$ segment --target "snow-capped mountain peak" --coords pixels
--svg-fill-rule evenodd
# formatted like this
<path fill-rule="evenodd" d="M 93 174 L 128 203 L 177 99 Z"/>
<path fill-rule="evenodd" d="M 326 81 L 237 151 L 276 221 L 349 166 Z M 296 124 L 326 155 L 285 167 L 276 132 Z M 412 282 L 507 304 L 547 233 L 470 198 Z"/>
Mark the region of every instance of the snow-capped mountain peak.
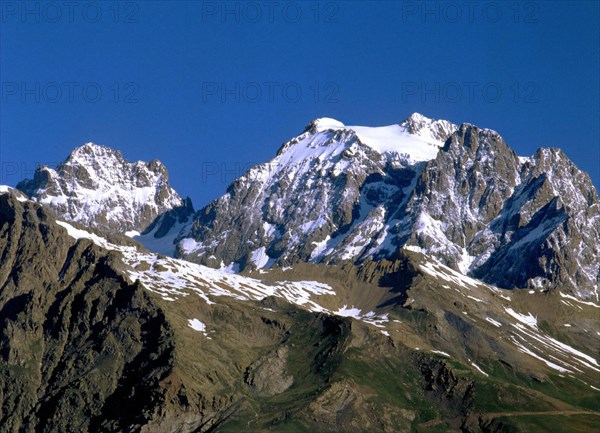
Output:
<path fill-rule="evenodd" d="M 302 134 L 291 140 L 282 147 L 279 154 L 290 152 L 294 157 L 283 158 L 287 161 L 298 162 L 310 157 L 327 158 L 335 157 L 356 143 L 364 145 L 388 159 L 401 158 L 412 163 L 432 160 L 449 136 L 456 130 L 457 126 L 448 121 L 430 119 L 418 113 L 414 113 L 405 120 L 398 124 L 374 127 L 370 126 L 349 126 L 335 119 L 325 117 L 316 119 L 309 123 Z M 318 149 L 325 147 L 330 148 L 311 151 L 306 149 Z"/>
<path fill-rule="evenodd" d="M 129 163 L 115 150 L 89 143 L 74 150 L 58 168 L 40 167 L 33 178 L 17 186 L 33 198 L 49 206 L 64 219 L 114 231 L 144 233 L 139 239 L 150 248 L 213 267 L 260 268 L 276 265 L 285 266 L 302 261 L 333 264 L 390 258 L 403 248 L 423 253 L 455 270 L 502 287 L 528 287 L 544 290 L 559 286 L 577 297 L 600 299 L 600 259 L 596 240 L 600 235 L 600 202 L 590 179 L 559 150 L 541 149 L 529 158 L 519 158 L 497 132 L 467 123 L 456 124 L 443 120 L 434 120 L 416 113 L 398 124 L 377 127 L 351 126 L 330 118 L 315 119 L 302 133 L 285 143 L 271 161 L 255 166 L 231 184 L 223 196 L 195 213 L 190 203 L 185 203 L 169 185 L 167 170 L 159 161 Z"/>
<path fill-rule="evenodd" d="M 107 146 L 102 145 L 91 142 L 87 142 L 76 148 L 71 152 L 69 159 L 80 158 L 85 158 L 88 156 L 94 156 L 99 157 L 103 155 L 106 156 L 117 156 L 122 158 L 122 154 L 119 150 L 113 149 Z"/>
<path fill-rule="evenodd" d="M 328 130 L 339 130 L 345 128 L 345 125 L 341 122 L 332 118 L 325 117 L 316 119 L 309 123 L 309 124 L 305 129 L 306 131 L 310 131 L 313 133 L 322 132 Z"/>
<path fill-rule="evenodd" d="M 149 226 L 158 216 L 167 211 L 184 205 L 183 200 L 169 185 L 167 168 L 159 161 L 155 160 L 148 163 L 142 161 L 130 162 L 124 159 L 122 153 L 109 147 L 88 142 L 74 149 L 65 161 L 58 165 L 55 169 L 47 166 L 38 167 L 33 179 L 21 182 L 17 187 L 34 199 L 48 206 L 63 218 L 106 230 L 120 232 L 136 231 L 141 232 Z"/>
<path fill-rule="evenodd" d="M 222 259 L 227 265 L 246 253 L 249 266 L 266 265 L 275 254 L 285 261 L 288 255 L 292 262 L 298 254 L 311 260 L 324 260 L 327 255 L 347 259 L 381 247 L 382 237 L 375 234 L 383 228 L 383 221 L 400 205 L 406 201 L 425 162 L 434 159 L 450 134 L 457 129 L 451 122 L 429 119 L 415 114 L 402 123 L 380 127 L 348 126 L 334 119 L 322 118 L 312 121 L 300 135 L 285 143 L 272 161 L 254 167 L 231 185 L 226 195 L 199 212 L 198 220 L 180 246 L 179 254 L 218 267 Z M 216 238 L 206 242 L 195 242 L 209 232 L 220 238 L 227 232 L 241 232 L 237 250 L 227 248 Z M 214 223 L 213 217 L 221 221 L 221 213 L 242 211 L 248 210 L 245 216 L 249 221 L 242 227 L 222 215 L 229 222 L 223 226 Z M 261 250 L 265 243 L 273 242 L 288 252 Z M 356 232 L 346 232 L 347 242 L 339 243 L 342 229 L 352 223 Z M 386 202 L 394 205 L 385 211 Z M 221 249 L 228 250 L 223 256 Z"/>

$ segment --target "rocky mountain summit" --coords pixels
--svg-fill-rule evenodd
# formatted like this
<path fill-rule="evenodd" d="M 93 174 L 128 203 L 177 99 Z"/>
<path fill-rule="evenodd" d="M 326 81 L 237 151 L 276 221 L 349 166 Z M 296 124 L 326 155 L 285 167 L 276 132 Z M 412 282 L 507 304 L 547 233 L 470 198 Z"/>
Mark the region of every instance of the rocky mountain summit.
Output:
<path fill-rule="evenodd" d="M 227 193 L 198 212 L 197 219 L 188 236 L 179 245 L 179 256 L 213 266 L 236 263 L 243 269 L 250 267 L 261 268 L 277 263 L 284 266 L 300 261 L 337 263 L 377 254 L 383 249 L 385 220 L 404 205 L 426 161 L 433 159 L 456 126 L 446 121 L 435 121 L 416 114 L 400 124 L 380 128 L 348 127 L 332 119 L 319 119 L 310 123 L 301 135 L 284 144 L 273 160 L 252 168 L 228 187 Z M 227 238 L 234 242 L 222 243 Z"/>
<path fill-rule="evenodd" d="M 167 168 L 156 159 L 148 163 L 140 161 L 134 163 L 126 161 L 120 152 L 107 147 L 91 143 L 87 143 L 77 148 L 55 169 L 45 166 L 38 167 L 33 179 L 21 181 L 16 187 L 35 200 L 45 205 L 63 218 L 97 228 L 114 232 L 143 232 L 159 215 L 178 207 L 185 207 L 185 203 L 169 184 Z"/>
<path fill-rule="evenodd" d="M 559 287 L 581 298 L 600 299 L 600 204 L 597 193 L 588 175 L 582 172 L 558 149 L 541 149 L 529 158 L 518 157 L 497 132 L 465 123 L 458 126 L 442 120 L 433 120 L 415 113 L 400 124 L 382 127 L 347 126 L 333 119 L 323 118 L 311 122 L 300 135 L 285 143 L 272 160 L 254 167 L 228 187 L 226 194 L 199 210 L 188 233 L 179 233 L 177 255 L 188 260 L 215 267 L 228 266 L 233 269 L 251 269 L 290 265 L 300 262 L 335 264 L 394 257 L 402 247 L 426 254 L 453 269 L 505 288 L 527 287 L 542 291 Z"/>

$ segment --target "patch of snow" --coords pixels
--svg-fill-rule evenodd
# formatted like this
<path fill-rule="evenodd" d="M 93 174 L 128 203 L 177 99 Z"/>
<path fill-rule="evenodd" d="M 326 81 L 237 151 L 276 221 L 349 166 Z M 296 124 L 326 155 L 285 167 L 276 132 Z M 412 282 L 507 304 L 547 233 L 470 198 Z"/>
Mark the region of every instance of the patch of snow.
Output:
<path fill-rule="evenodd" d="M 513 339 L 513 341 L 516 345 L 518 350 L 531 356 L 543 362 L 550 367 L 560 372 L 571 372 L 567 369 L 547 360 L 528 349 L 522 344 Z"/>
<path fill-rule="evenodd" d="M 67 230 L 68 235 L 78 240 L 83 238 L 84 239 L 88 239 L 105 249 L 117 249 L 111 247 L 107 240 L 104 238 L 84 230 L 78 229 L 74 227 L 68 223 L 58 220 L 55 222 Z"/>
<path fill-rule="evenodd" d="M 456 284 L 467 289 L 480 287 L 492 287 L 484 283 L 462 274 L 444 265 L 431 262 L 427 262 L 419 267 L 422 271 L 430 275 Z"/>
<path fill-rule="evenodd" d="M 314 260 L 320 257 L 326 249 L 327 245 L 331 238 L 328 234 L 322 241 L 315 242 L 317 241 L 312 242 L 312 244 L 316 246 L 315 247 L 313 251 L 312 251 L 309 259 Z"/>
<path fill-rule="evenodd" d="M 426 252 L 425 250 L 420 247 L 413 245 L 405 245 L 403 248 L 403 249 L 414 252 L 425 254 Z"/>
<path fill-rule="evenodd" d="M 547 335 L 537 332 L 535 328 L 526 327 L 520 324 L 513 324 L 513 327 L 517 329 L 525 337 L 520 337 L 523 342 L 535 348 L 535 344 L 543 346 L 536 349 L 545 353 L 553 351 L 556 353 L 568 358 L 570 362 L 574 362 L 600 373 L 600 366 L 594 358 L 563 343 Z M 557 360 L 559 359 L 550 355 Z M 564 360 L 563 363 L 568 364 Z"/>
<path fill-rule="evenodd" d="M 532 160 L 531 157 L 525 157 L 519 156 L 518 159 L 521 164 L 523 164 L 527 162 L 530 162 Z"/>
<path fill-rule="evenodd" d="M 509 315 L 518 320 L 518 321 L 531 327 L 537 327 L 537 318 L 536 318 L 529 313 L 526 315 L 515 312 L 512 308 L 505 308 L 505 310 Z"/>
<path fill-rule="evenodd" d="M 316 128 L 317 132 L 321 132 L 332 129 L 335 130 L 342 129 L 346 126 L 341 122 L 332 118 L 323 117 L 317 119 L 313 122 Z"/>
<path fill-rule="evenodd" d="M 225 266 L 223 262 L 221 262 L 221 265 L 219 269 L 220 270 L 226 273 L 231 274 L 236 274 L 240 272 L 240 264 L 236 263 L 233 262 L 226 266 Z"/>
<path fill-rule="evenodd" d="M 261 269 L 265 267 L 269 263 L 270 259 L 266 252 L 266 247 L 263 246 L 253 251 L 251 254 L 250 260 L 254 265 L 257 269 Z"/>
<path fill-rule="evenodd" d="M 333 313 L 333 314 L 344 317 L 352 317 L 359 320 L 361 319 L 361 310 L 353 307 L 351 308 L 347 308 L 347 305 L 345 305 L 339 309 Z"/>
<path fill-rule="evenodd" d="M 443 143 L 430 137 L 426 137 L 410 134 L 405 127 L 398 125 L 389 125 L 391 126 L 373 127 L 349 126 L 344 128 L 353 130 L 362 142 L 376 151 L 381 154 L 392 153 L 403 155 L 407 155 L 411 161 L 428 161 L 435 158 Z"/>
<path fill-rule="evenodd" d="M 592 306 L 596 308 L 600 308 L 600 305 L 594 303 L 590 301 L 583 301 L 573 296 L 559 292 L 559 293 L 562 298 L 566 298 L 582 304 Z"/>
<path fill-rule="evenodd" d="M 489 374 L 485 373 L 479 366 L 472 362 L 471 365 L 475 368 L 482 374 L 487 377 L 489 377 Z"/>
<path fill-rule="evenodd" d="M 195 239 L 191 238 L 184 238 L 178 244 L 180 249 L 186 254 L 190 254 L 197 250 L 199 246 L 199 244 Z"/>
<path fill-rule="evenodd" d="M 476 259 L 476 257 L 474 256 L 469 255 L 466 249 L 462 247 L 461 256 L 461 260 L 459 261 L 457 265 L 462 274 L 466 274 L 468 273 L 471 267 L 471 266 Z"/>
<path fill-rule="evenodd" d="M 13 193 L 18 202 L 27 202 L 28 200 L 27 199 L 22 192 L 6 185 L 0 185 L 0 194 L 8 194 Z"/>
<path fill-rule="evenodd" d="M 368 323 L 377 327 L 384 327 L 384 323 L 389 322 L 389 318 L 387 314 L 385 314 L 381 316 L 376 316 L 374 312 L 371 312 L 366 315 L 362 317 L 362 321 L 366 323 Z"/>
<path fill-rule="evenodd" d="M 185 222 L 177 223 L 172 226 L 166 234 L 161 237 L 156 238 L 156 232 L 160 229 L 160 225 L 158 225 L 151 231 L 142 235 L 142 234 L 135 235 L 134 239 L 142 244 L 147 249 L 153 252 L 171 257 L 175 257 L 176 241 L 180 234 L 189 232 L 192 222 Z M 200 245 L 191 238 L 186 238 L 184 243 L 181 247 L 183 252 L 187 254 L 197 250 Z"/>
<path fill-rule="evenodd" d="M 206 333 L 206 327 L 204 323 L 197 319 L 189 319 L 188 322 L 188 326 L 197 331 L 204 333 Z"/>
<path fill-rule="evenodd" d="M 275 226 L 267 222 L 263 222 L 263 229 L 265 233 L 265 236 L 269 238 L 273 237 L 276 234 L 277 230 Z"/>
<path fill-rule="evenodd" d="M 502 325 L 503 324 L 489 317 L 486 317 L 485 320 L 491 323 L 495 326 L 497 327 L 501 327 Z"/>

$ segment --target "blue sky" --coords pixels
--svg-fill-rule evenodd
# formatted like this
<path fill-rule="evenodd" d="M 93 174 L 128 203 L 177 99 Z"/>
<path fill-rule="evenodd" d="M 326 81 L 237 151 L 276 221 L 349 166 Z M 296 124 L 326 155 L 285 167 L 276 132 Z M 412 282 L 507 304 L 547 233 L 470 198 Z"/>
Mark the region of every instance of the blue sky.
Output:
<path fill-rule="evenodd" d="M 282 143 L 301 132 L 310 119 L 331 116 L 347 124 L 382 125 L 397 123 L 416 111 L 429 117 L 472 123 L 497 130 L 517 153 L 530 156 L 538 147 L 559 147 L 600 186 L 600 47 L 598 2 L 423 2 L 419 1 L 365 2 L 258 1 L 252 2 L 193 1 L 95 2 L 30 2 L 2 1 L 0 28 L 0 79 L 2 86 L 0 122 L 0 182 L 12 185 L 31 175 L 37 163 L 56 165 L 76 146 L 91 141 L 120 149 L 128 160 L 161 159 L 169 169 L 173 186 L 184 196 L 191 196 L 197 209 L 223 193 L 230 182 L 252 165 L 270 159 Z"/>

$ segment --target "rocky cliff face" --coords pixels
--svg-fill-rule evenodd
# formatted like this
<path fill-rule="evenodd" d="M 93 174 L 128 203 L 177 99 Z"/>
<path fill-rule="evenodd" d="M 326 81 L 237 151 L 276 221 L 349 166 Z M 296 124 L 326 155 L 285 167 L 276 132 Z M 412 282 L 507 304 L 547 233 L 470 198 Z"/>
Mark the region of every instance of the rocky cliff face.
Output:
<path fill-rule="evenodd" d="M 588 175 L 578 170 L 561 151 L 542 148 L 530 158 L 517 157 L 497 132 L 468 124 L 458 126 L 414 114 L 399 125 L 375 128 L 346 126 L 332 119 L 320 119 L 311 123 L 302 134 L 285 144 L 274 159 L 251 169 L 229 187 L 226 194 L 199 211 L 189 232 L 180 234 L 177 254 L 186 259 L 215 267 L 229 266 L 235 269 L 267 268 L 273 265 L 285 266 L 302 261 L 336 264 L 391 257 L 401 248 L 409 248 L 429 255 L 454 269 L 506 288 L 529 287 L 543 290 L 557 287 L 583 298 L 599 299 L 600 253 L 597 240 L 600 234 L 600 201 Z"/>
<path fill-rule="evenodd" d="M 401 235 L 400 242 L 437 257 L 453 268 L 506 288 L 520 287 L 541 288 L 560 287 L 583 297 L 598 299 L 600 279 L 600 252 L 597 240 L 600 236 L 600 203 L 595 189 L 588 175 L 578 170 L 563 153 L 555 149 L 540 149 L 530 158 L 518 158 L 497 133 L 470 125 L 461 125 L 434 160 L 428 162 L 418 181 L 407 206 L 404 218 L 397 226 Z"/>
<path fill-rule="evenodd" d="M 91 143 L 87 143 L 74 150 L 65 161 L 55 169 L 44 166 L 38 168 L 33 179 L 21 182 L 17 187 L 34 199 L 52 209 L 56 214 L 69 221 L 75 221 L 95 228 L 122 233 L 129 231 L 143 232 L 159 215 L 174 208 L 185 205 L 183 200 L 169 185 L 167 168 L 159 161 L 155 160 L 149 163 L 140 161 L 133 163 L 126 161 L 121 153 L 110 148 Z"/>

